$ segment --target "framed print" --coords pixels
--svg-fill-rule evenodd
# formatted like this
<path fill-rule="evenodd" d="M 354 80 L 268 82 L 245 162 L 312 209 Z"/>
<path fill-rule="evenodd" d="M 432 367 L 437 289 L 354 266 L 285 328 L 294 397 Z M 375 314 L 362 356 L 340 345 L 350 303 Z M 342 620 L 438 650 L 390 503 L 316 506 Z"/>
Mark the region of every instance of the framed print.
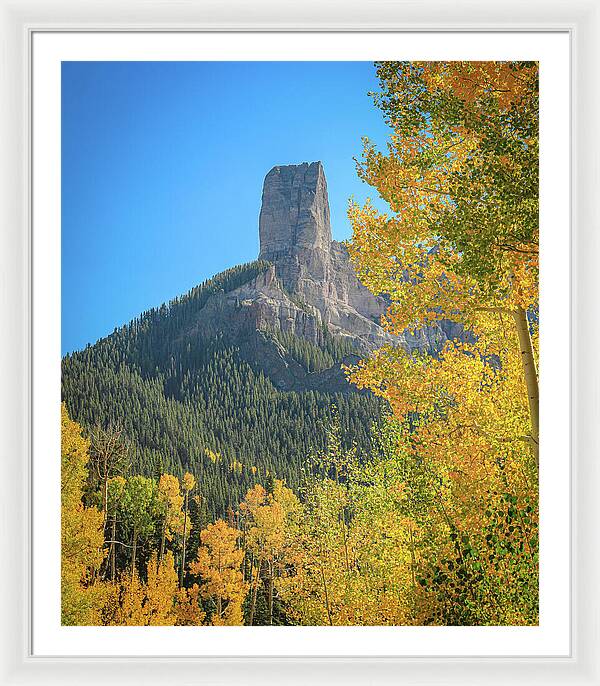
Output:
<path fill-rule="evenodd" d="M 589 73 L 598 10 L 589 2 L 573 9 L 554 3 L 555 23 L 490 3 L 486 24 L 430 25 L 423 10 L 374 5 L 375 26 L 362 7 L 350 7 L 348 25 L 334 22 L 327 2 L 308 19 L 296 9 L 234 7 L 238 20 L 198 4 L 169 9 L 144 3 L 150 24 L 120 24 L 95 2 L 49 18 L 38 5 L 7 5 L 3 30 L 7 38 L 7 159 L 19 173 L 4 174 L 8 336 L 6 338 L 7 555 L 4 682 L 186 680 L 192 683 L 486 682 L 598 683 L 594 622 L 599 605 L 593 579 L 597 474 L 593 462 L 594 250 L 590 181 L 597 97 Z"/>

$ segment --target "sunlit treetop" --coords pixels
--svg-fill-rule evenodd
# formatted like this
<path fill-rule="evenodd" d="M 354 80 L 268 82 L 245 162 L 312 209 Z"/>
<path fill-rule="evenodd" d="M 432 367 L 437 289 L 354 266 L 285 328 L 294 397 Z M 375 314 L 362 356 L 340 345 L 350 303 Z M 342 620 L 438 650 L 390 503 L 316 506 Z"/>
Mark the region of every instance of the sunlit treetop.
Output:
<path fill-rule="evenodd" d="M 398 269 L 417 269 L 429 261 L 438 261 L 447 275 L 472 280 L 483 295 L 514 299 L 520 306 L 528 306 L 536 298 L 538 267 L 538 127 L 539 111 L 537 62 L 381 62 L 376 65 L 382 91 L 373 96 L 393 131 L 385 154 L 366 139 L 358 173 L 389 203 L 393 216 L 381 215 L 368 206 L 351 210 L 356 248 L 353 252 L 362 276 L 397 278 Z M 367 254 L 379 252 L 380 258 Z"/>

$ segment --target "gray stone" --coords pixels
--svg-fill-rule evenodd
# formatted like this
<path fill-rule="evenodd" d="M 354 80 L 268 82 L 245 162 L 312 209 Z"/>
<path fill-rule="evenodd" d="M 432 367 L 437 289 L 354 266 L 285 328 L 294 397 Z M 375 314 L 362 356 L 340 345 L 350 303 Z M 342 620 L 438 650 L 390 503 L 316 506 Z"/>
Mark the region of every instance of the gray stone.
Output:
<path fill-rule="evenodd" d="M 259 221 L 260 249 L 259 257 L 274 264 L 274 275 L 283 290 L 288 292 L 296 302 L 303 302 L 310 311 L 316 326 L 307 327 L 304 316 L 300 316 L 302 327 L 296 320 L 300 313 L 288 312 L 283 319 L 272 292 L 269 298 L 276 314 L 271 323 L 279 322 L 278 328 L 290 330 L 318 341 L 319 331 L 324 325 L 332 334 L 353 338 L 359 349 L 370 349 L 393 339 L 378 324 L 387 306 L 383 298 L 374 296 L 358 281 L 345 246 L 332 240 L 326 178 L 321 161 L 294 165 L 274 167 L 265 177 Z M 261 284 L 255 284 L 259 292 Z"/>
<path fill-rule="evenodd" d="M 330 215 L 326 179 L 321 161 L 296 165 L 276 166 L 267 175 L 264 182 L 261 209 L 259 218 L 260 258 L 270 261 L 276 261 L 282 256 L 297 251 L 328 251 L 331 243 Z"/>
<path fill-rule="evenodd" d="M 357 355 L 364 355 L 385 344 L 400 345 L 409 350 L 424 350 L 436 354 L 450 336 L 456 335 L 450 322 L 442 322 L 412 334 L 391 337 L 379 324 L 388 304 L 384 297 L 374 295 L 358 280 L 345 245 L 332 240 L 326 178 L 321 162 L 274 167 L 265 177 L 259 221 L 260 250 L 259 258 L 270 262 L 269 268 L 252 280 L 233 291 L 212 296 L 202 311 L 191 334 L 210 336 L 221 333 L 239 344 L 241 354 L 255 366 L 261 368 L 281 390 L 321 389 L 344 390 L 350 389 L 339 366 L 318 374 L 309 374 L 290 357 L 271 333 L 275 331 L 290 332 L 315 344 L 323 343 L 324 331 L 351 342 Z"/>

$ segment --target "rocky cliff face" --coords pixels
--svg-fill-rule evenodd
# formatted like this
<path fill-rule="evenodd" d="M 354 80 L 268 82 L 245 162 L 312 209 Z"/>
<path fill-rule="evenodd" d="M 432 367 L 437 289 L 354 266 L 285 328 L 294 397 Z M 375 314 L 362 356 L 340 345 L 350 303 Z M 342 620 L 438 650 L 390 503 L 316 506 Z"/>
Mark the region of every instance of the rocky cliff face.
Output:
<path fill-rule="evenodd" d="M 259 223 L 260 245 L 259 257 L 272 263 L 273 269 L 268 279 L 276 281 L 283 291 L 292 296 L 291 303 L 286 303 L 285 312 L 279 311 L 278 323 L 281 328 L 318 341 L 319 331 L 324 327 L 334 335 L 348 337 L 355 340 L 359 349 L 371 349 L 391 339 L 378 324 L 386 308 L 385 299 L 373 296 L 357 279 L 345 246 L 332 240 L 326 178 L 321 162 L 274 167 L 265 177 Z"/>
<path fill-rule="evenodd" d="M 447 338 L 444 325 L 429 328 L 413 336 L 391 337 L 379 324 L 387 305 L 385 298 L 374 295 L 359 282 L 344 245 L 332 240 L 326 178 L 321 162 L 274 167 L 265 177 L 259 221 L 260 249 L 259 258 L 270 264 L 258 276 L 235 290 L 215 296 L 208 302 L 196 327 L 196 332 L 210 335 L 221 333 L 244 342 L 243 349 L 247 358 L 261 367 L 284 388 L 316 388 L 322 382 L 314 375 L 308 376 L 297 369 L 269 336 L 269 332 L 291 333 L 319 346 L 327 335 L 346 341 L 359 356 L 388 343 L 414 349 L 438 350 Z M 335 384 L 334 375 L 328 374 L 326 382 Z"/>
<path fill-rule="evenodd" d="M 328 252 L 332 241 L 327 186 L 323 167 L 320 162 L 273 167 L 264 180 L 261 209 L 259 219 L 260 252 L 259 257 L 272 262 L 280 262 L 300 253 L 316 253 L 325 256 Z M 289 287 L 293 284 L 285 283 Z"/>

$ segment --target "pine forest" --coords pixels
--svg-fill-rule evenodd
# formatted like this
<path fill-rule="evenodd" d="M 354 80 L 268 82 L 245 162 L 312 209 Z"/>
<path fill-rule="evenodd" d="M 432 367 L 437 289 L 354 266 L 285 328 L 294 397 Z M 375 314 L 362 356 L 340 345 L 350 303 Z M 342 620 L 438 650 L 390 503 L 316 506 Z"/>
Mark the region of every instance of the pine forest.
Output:
<path fill-rule="evenodd" d="M 357 176 L 390 207 L 385 214 L 369 202 L 348 204 L 352 236 L 344 245 L 331 240 L 325 180 L 321 163 L 275 168 L 264 181 L 259 259 L 227 270 L 62 360 L 61 454 L 61 620 L 64 625 L 258 626 L 431 625 L 454 626 L 537 625 L 539 620 L 538 499 L 539 464 L 538 307 L 539 232 L 538 65 L 531 62 L 377 62 L 374 67 L 379 85 L 371 100 L 391 132 L 384 150 L 357 132 Z M 291 202 L 306 210 L 318 238 L 286 238 L 286 226 L 272 223 Z"/>

